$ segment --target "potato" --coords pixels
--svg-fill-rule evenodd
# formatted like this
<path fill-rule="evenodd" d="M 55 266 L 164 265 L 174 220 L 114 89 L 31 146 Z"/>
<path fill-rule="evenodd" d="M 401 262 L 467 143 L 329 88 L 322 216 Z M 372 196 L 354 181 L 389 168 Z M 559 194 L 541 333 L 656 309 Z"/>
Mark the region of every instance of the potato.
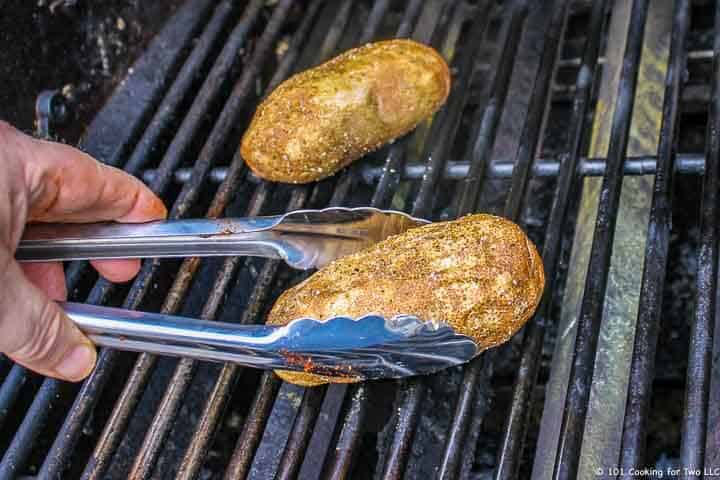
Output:
<path fill-rule="evenodd" d="M 448 65 L 434 49 L 414 41 L 405 39 L 376 42 L 350 50 L 315 68 L 299 73 L 279 85 L 258 108 L 241 142 L 241 154 L 247 165 L 259 176 L 268 180 L 289 183 L 307 183 L 328 177 L 358 158 L 406 133 L 437 110 L 446 100 L 451 85 Z"/>
<path fill-rule="evenodd" d="M 297 318 L 310 317 L 321 320 L 340 315 L 354 317 L 375 313 L 389 318 L 399 314 L 409 314 L 425 320 L 435 320 L 447 323 L 458 332 L 473 338 L 481 351 L 505 342 L 524 325 L 534 312 L 540 300 L 544 286 L 544 272 L 541 260 L 534 245 L 517 225 L 505 219 L 485 214 L 475 214 L 453 221 L 428 224 L 388 238 L 360 252 L 334 261 L 301 283 L 283 293 L 272 308 L 267 324 L 285 324 Z M 331 377 L 314 374 L 310 370 L 306 372 L 277 371 L 278 375 L 287 381 L 306 386 L 332 382 L 352 382 L 360 379 Z"/>

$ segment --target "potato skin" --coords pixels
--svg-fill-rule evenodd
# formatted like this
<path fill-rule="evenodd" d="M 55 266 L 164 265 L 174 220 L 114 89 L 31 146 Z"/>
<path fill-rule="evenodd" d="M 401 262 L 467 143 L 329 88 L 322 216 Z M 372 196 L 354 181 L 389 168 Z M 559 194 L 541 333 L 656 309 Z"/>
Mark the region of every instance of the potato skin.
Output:
<path fill-rule="evenodd" d="M 411 314 L 423 319 L 433 319 L 447 323 L 458 332 L 473 337 L 481 351 L 505 342 L 524 325 L 538 306 L 544 287 L 544 274 L 542 262 L 534 245 L 517 225 L 503 218 L 485 214 L 475 214 L 453 221 L 435 223 L 412 229 L 378 243 L 363 251 L 337 260 L 281 295 L 269 314 L 267 324 L 285 324 L 294 319 L 308 316 L 321 320 L 340 315 L 355 317 L 375 313 L 390 317 L 400 314 Z M 287 381 L 306 386 L 342 381 L 357 381 L 302 372 L 278 371 L 278 375 Z"/>
<path fill-rule="evenodd" d="M 448 67 L 441 55 L 426 45 L 407 39 L 374 42 L 348 51 L 315 68 L 296 74 L 278 86 L 257 109 L 241 143 L 241 155 L 248 166 L 259 176 L 268 180 L 289 183 L 307 183 L 330 176 L 353 161 L 406 133 L 437 110 L 446 100 L 450 87 L 450 75 Z"/>

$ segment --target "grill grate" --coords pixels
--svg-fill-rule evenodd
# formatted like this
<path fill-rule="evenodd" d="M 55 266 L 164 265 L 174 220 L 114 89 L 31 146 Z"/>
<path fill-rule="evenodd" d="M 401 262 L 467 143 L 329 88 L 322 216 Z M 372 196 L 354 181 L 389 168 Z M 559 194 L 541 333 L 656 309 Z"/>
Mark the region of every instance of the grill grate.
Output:
<path fill-rule="evenodd" d="M 0 479 L 35 473 L 42 478 L 345 478 L 415 478 L 428 473 L 444 479 L 469 478 L 484 451 L 491 449 L 495 479 L 529 476 L 533 452 L 524 445 L 540 429 L 533 415 L 546 374 L 547 343 L 552 343 L 575 209 L 584 175 L 603 176 L 594 233 L 562 419 L 547 477 L 578 477 L 616 224 L 624 176 L 655 174 L 649 224 L 638 226 L 647 240 L 621 446 L 607 467 L 653 466 L 645 451 L 663 299 L 666 294 L 674 187 L 678 177 L 702 175 L 695 316 L 692 321 L 682 436 L 677 442 L 681 465 L 695 469 L 714 466 L 713 439 L 706 434 L 718 417 L 710 401 L 718 264 L 718 96 L 720 35 L 714 36 L 713 54 L 688 54 L 694 8 L 688 0 L 675 0 L 666 79 L 659 80 L 664 96 L 657 156 L 627 157 L 630 132 L 649 1 L 633 0 L 610 136 L 608 158 L 586 158 L 604 57 L 614 1 L 578 2 L 555 0 L 544 7 L 529 1 L 372 0 L 248 2 L 188 0 L 163 30 L 89 129 L 83 146 L 93 155 L 143 178 L 171 206 L 170 217 L 270 214 L 305 207 L 364 205 L 405 210 L 416 216 L 439 219 L 491 208 L 526 226 L 542 248 L 548 284 L 537 315 L 510 345 L 484 353 L 465 367 L 425 378 L 304 389 L 281 383 L 272 373 L 101 349 L 94 374 L 78 387 L 38 377 L 0 357 Z M 286 186 L 260 180 L 249 174 L 236 150 L 240 135 L 258 101 L 292 73 L 313 66 L 354 45 L 392 36 L 413 38 L 436 47 L 452 64 L 453 86 L 448 102 L 432 121 L 331 178 L 312 185 Z M 74 262 L 65 270 L 70 290 L 78 300 L 249 324 L 261 322 L 278 293 L 304 277 L 277 261 L 235 258 L 146 261 L 131 286 L 114 285 L 95 276 L 86 262 Z M 687 62 L 713 62 L 706 151 L 677 153 Z M 496 448 L 479 441 L 491 407 L 506 421 Z M 530 26 L 542 29 L 533 68 L 522 65 Z M 573 96 L 560 129 L 566 130 L 556 149 L 548 139 L 568 93 Z M 509 405 L 494 405 L 500 372 L 511 371 Z M 561 69 L 577 69 L 573 87 L 557 88 Z M 513 80 L 528 73 L 530 86 L 521 103 Z M 569 31 L 573 18 L 587 27 L 581 35 Z M 716 4 L 714 32 L 720 32 L 720 9 Z M 545 210 L 538 222 L 529 217 L 531 209 Z M 515 138 L 507 155 L 506 136 Z"/>

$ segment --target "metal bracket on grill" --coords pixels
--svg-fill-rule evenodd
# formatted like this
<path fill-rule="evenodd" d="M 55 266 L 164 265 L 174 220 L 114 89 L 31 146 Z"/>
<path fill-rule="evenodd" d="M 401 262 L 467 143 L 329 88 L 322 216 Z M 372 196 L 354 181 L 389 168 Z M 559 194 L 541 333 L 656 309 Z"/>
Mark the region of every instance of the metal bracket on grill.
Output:
<path fill-rule="evenodd" d="M 37 135 L 43 138 L 50 139 L 54 138 L 54 127 L 63 123 L 68 119 L 68 106 L 64 95 L 58 90 L 45 90 L 38 95 L 35 106 L 36 116 L 36 131 Z"/>

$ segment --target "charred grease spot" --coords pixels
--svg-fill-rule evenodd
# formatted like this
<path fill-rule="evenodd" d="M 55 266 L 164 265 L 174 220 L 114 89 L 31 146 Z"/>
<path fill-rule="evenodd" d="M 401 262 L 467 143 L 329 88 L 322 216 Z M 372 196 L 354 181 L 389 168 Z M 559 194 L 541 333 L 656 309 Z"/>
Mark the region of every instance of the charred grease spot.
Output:
<path fill-rule="evenodd" d="M 351 365 L 332 367 L 320 365 L 313 362 L 311 358 L 283 349 L 279 352 L 286 360 L 290 366 L 296 367 L 300 367 L 304 373 L 329 377 L 333 377 L 347 379 L 351 379 L 355 381 L 359 381 L 363 380 L 363 376 L 354 371 Z"/>

